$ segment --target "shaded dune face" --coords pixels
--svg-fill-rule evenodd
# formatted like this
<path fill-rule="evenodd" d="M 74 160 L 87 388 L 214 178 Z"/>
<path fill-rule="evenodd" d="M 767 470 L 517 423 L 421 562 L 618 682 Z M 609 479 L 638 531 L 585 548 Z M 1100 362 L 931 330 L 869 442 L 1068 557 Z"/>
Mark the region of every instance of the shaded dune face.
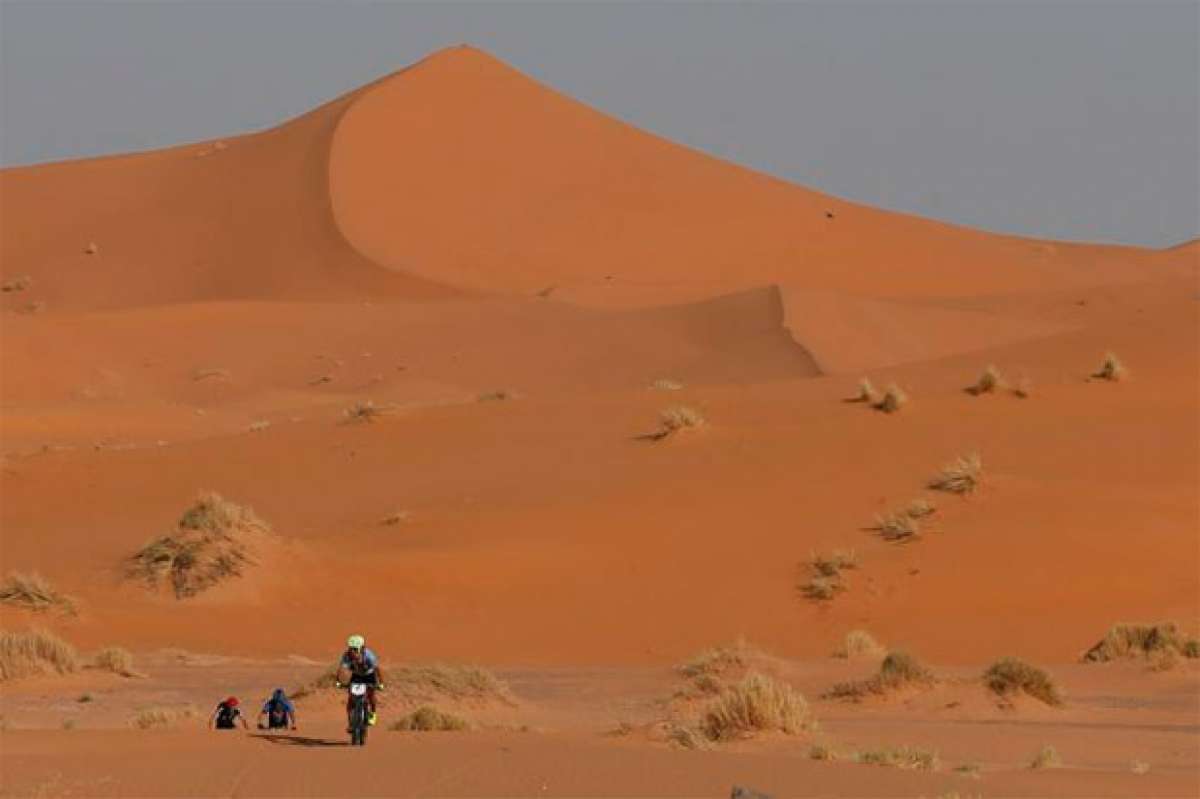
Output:
<path fill-rule="evenodd" d="M 324 652 L 351 602 L 381 648 L 496 662 L 665 663 L 740 634 L 786 656 L 825 656 L 847 629 L 862 627 L 937 660 L 974 663 L 1011 652 L 1068 661 L 1119 618 L 1196 618 L 1196 243 L 1163 252 L 996 236 L 845 202 L 708 157 L 631 127 L 556 93 L 476 49 L 452 48 L 271 130 L 155 152 L 0 171 L 0 278 L 31 280 L 0 295 L 0 510 L 6 568 L 42 571 L 86 607 L 69 636 L 78 643 L 283 654 Z M 187 602 L 163 603 L 111 578 L 123 559 L 170 526 L 198 491 L 211 489 L 252 507 L 278 531 L 286 566 Z M 989 474 L 977 496 L 946 498 L 922 541 L 894 547 L 864 526 L 918 496 L 939 464 L 979 449 Z M 855 549 L 861 562 L 848 591 L 823 606 L 796 595 L 797 565 L 829 549 Z M 912 402 L 896 415 L 845 402 L 859 376 L 904 389 Z M 962 391 L 992 362 L 1009 378 L 1030 377 L 1032 397 Z M 679 404 L 706 419 L 704 427 L 649 442 L 661 413 Z M 1087 380 L 1109 348 L 1128 362 L 1133 378 L 1121 384 Z M 345 411 L 370 400 L 390 413 L 351 425 Z M 229 629 L 277 629 L 271 640 L 230 639 Z M 361 586 L 329 577 L 363 568 Z"/>

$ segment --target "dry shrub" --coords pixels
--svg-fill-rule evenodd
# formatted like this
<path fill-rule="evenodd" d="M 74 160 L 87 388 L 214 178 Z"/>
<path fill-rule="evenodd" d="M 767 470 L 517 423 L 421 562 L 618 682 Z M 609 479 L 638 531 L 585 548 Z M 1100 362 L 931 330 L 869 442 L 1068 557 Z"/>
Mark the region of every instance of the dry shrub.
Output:
<path fill-rule="evenodd" d="M 249 509 L 223 499 L 220 495 L 211 492 L 202 495 L 182 516 L 176 532 L 153 540 L 133 555 L 127 565 L 127 577 L 143 580 L 150 587 L 157 587 L 165 578 L 170 584 L 176 597 L 181 599 L 193 596 L 218 584 L 227 578 L 240 576 L 246 566 L 252 564 L 253 548 L 271 528 Z"/>
<path fill-rule="evenodd" d="M 0 683 L 31 676 L 50 673 L 63 674 L 75 672 L 79 666 L 75 649 L 68 643 L 47 630 L 34 629 L 24 632 L 0 631 Z"/>
<path fill-rule="evenodd" d="M 73 615 L 77 612 L 77 603 L 73 598 L 58 591 L 43 577 L 37 573 L 24 574 L 11 571 L 0 586 L 0 603 L 17 606 L 27 610 L 40 611 L 55 609 L 62 613 Z"/>
<path fill-rule="evenodd" d="M 892 651 L 884 659 L 877 674 L 866 680 L 838 683 L 826 694 L 827 698 L 852 700 L 857 702 L 868 696 L 885 694 L 909 687 L 931 685 L 935 680 L 934 674 L 914 657 L 903 651 Z"/>
<path fill-rule="evenodd" d="M 838 577 L 815 576 L 801 584 L 800 589 L 802 594 L 807 598 L 820 601 L 830 600 L 845 590 L 845 586 Z"/>
<path fill-rule="evenodd" d="M 982 461 L 979 453 L 971 453 L 960 457 L 943 467 L 939 474 L 928 483 L 928 488 L 962 495 L 971 494 L 978 488 L 982 474 Z"/>
<path fill-rule="evenodd" d="M 814 725 L 806 700 L 790 686 L 753 671 L 740 682 L 728 688 L 705 709 L 700 722 L 701 729 L 708 740 L 721 741 L 765 731 L 780 731 L 787 734 L 795 734 Z"/>
<path fill-rule="evenodd" d="M 1200 643 L 1193 639 L 1185 639 L 1175 623 L 1170 622 L 1148 624 L 1122 623 L 1114 625 L 1103 639 L 1086 652 L 1083 657 L 1084 662 L 1105 662 L 1117 659 L 1141 656 L 1148 657 L 1156 653 L 1170 650 L 1190 658 L 1200 657 Z"/>
<path fill-rule="evenodd" d="M 869 379 L 864 377 L 858 382 L 858 393 L 846 401 L 851 402 L 856 402 L 874 405 L 879 401 L 879 394 Z"/>
<path fill-rule="evenodd" d="M 391 725 L 390 729 L 397 731 L 418 731 L 422 732 L 437 731 L 460 731 L 468 728 L 468 722 L 460 717 L 437 709 L 428 705 L 424 705 L 402 717 Z"/>
<path fill-rule="evenodd" d="M 978 396 L 987 393 L 993 393 L 1007 386 L 1007 384 L 1003 377 L 994 365 L 988 365 L 975 383 L 966 389 L 968 393 Z"/>
<path fill-rule="evenodd" d="M 0 292 L 8 293 L 24 291 L 32 285 L 33 281 L 30 276 L 21 276 L 8 281 L 3 282 L 0 286 Z"/>
<path fill-rule="evenodd" d="M 171 708 L 157 707 L 147 708 L 140 711 L 131 719 L 131 724 L 139 729 L 147 730 L 170 726 L 179 721 L 195 717 L 195 709 L 189 706 Z"/>
<path fill-rule="evenodd" d="M 825 555 L 814 554 L 810 561 L 810 566 L 817 575 L 827 577 L 835 577 L 843 570 L 857 568 L 857 554 L 852 550 L 835 549 Z"/>
<path fill-rule="evenodd" d="M 940 759 L 937 751 L 904 746 L 904 747 L 868 750 L 857 753 L 855 759 L 860 763 L 918 770 L 936 771 L 940 766 Z"/>
<path fill-rule="evenodd" d="M 880 534 L 883 539 L 889 541 L 903 541 L 917 537 L 920 533 L 920 525 L 916 519 L 906 513 L 892 513 L 877 517 L 874 527 Z"/>
<path fill-rule="evenodd" d="M 386 414 L 393 412 L 394 408 L 387 406 L 377 405 L 371 400 L 357 402 L 345 410 L 343 414 L 347 423 L 369 423 Z"/>
<path fill-rule="evenodd" d="M 667 741 L 676 747 L 693 750 L 702 750 L 710 748 L 710 743 L 703 733 L 692 726 L 672 722 L 668 722 L 665 729 Z"/>
<path fill-rule="evenodd" d="M 114 673 L 124 677 L 131 677 L 140 676 L 133 668 L 133 655 L 127 650 L 120 647 L 106 647 L 98 652 L 93 658 L 92 664 L 94 668 Z"/>
<path fill-rule="evenodd" d="M 492 700 L 512 702 L 507 684 L 497 678 L 490 672 L 478 666 L 434 663 L 430 664 L 404 666 L 388 670 L 389 688 L 402 696 L 423 699 L 432 699 L 438 696 L 448 697 L 457 700 L 483 701 Z"/>
<path fill-rule="evenodd" d="M 992 664 L 984 673 L 983 680 L 990 690 L 1005 698 L 1021 691 L 1049 705 L 1057 706 L 1062 704 L 1062 698 L 1059 688 L 1046 671 L 1013 657 L 1006 657 Z"/>
<path fill-rule="evenodd" d="M 840 759 L 840 755 L 835 749 L 824 743 L 819 742 L 811 745 L 808 754 L 810 759 L 825 762 L 832 762 Z"/>
<path fill-rule="evenodd" d="M 889 385 L 881 399 L 872 405 L 876 409 L 888 413 L 893 413 L 898 411 L 909 403 L 909 396 L 895 383 Z"/>
<path fill-rule="evenodd" d="M 705 425 L 706 421 L 700 412 L 687 406 L 674 406 L 661 412 L 659 419 L 659 429 L 642 437 L 651 440 L 661 440 L 679 431 L 690 429 L 697 429 Z"/>
<path fill-rule="evenodd" d="M 740 639 L 729 645 L 705 650 L 677 667 L 678 673 L 688 678 L 698 678 L 704 676 L 719 676 L 730 670 L 744 668 L 748 665 L 750 659 L 762 655 L 744 640 Z"/>
<path fill-rule="evenodd" d="M 294 700 L 308 696 L 322 690 L 332 689 L 336 686 L 339 664 L 335 663 L 327 667 L 314 679 L 288 692 L 288 696 Z"/>
<path fill-rule="evenodd" d="M 1046 744 L 1042 747 L 1034 757 L 1030 764 L 1031 769 L 1057 768 L 1063 766 L 1063 761 L 1054 746 Z"/>
<path fill-rule="evenodd" d="M 1108 352 L 1104 357 L 1101 367 L 1098 372 L 1094 373 L 1091 377 L 1115 382 L 1123 380 L 1128 377 L 1128 371 L 1115 354 Z"/>
<path fill-rule="evenodd" d="M 665 378 L 661 378 L 653 381 L 651 385 L 651 389 L 663 391 L 679 391 L 685 387 L 682 383 L 675 380 Z"/>
<path fill-rule="evenodd" d="M 862 630 L 852 630 L 846 634 L 842 644 L 834 653 L 835 657 L 847 659 L 883 657 L 887 651 L 869 632 Z"/>
<path fill-rule="evenodd" d="M 408 520 L 412 515 L 406 511 L 399 511 L 388 515 L 382 519 L 380 523 L 384 525 L 393 526 Z"/>

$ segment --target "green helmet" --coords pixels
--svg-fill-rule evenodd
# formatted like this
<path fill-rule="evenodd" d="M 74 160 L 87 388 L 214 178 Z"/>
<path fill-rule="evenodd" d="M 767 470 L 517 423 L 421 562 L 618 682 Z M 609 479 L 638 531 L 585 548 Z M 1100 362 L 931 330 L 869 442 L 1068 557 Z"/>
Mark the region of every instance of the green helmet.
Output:
<path fill-rule="evenodd" d="M 362 649 L 365 645 L 365 638 L 361 635 L 355 634 L 348 637 L 347 644 L 350 649 Z"/>

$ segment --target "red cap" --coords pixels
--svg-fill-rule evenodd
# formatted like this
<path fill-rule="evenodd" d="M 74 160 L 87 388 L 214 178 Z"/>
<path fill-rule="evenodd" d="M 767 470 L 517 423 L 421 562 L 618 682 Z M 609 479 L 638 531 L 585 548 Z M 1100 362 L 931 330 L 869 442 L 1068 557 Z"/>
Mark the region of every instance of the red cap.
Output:
<path fill-rule="evenodd" d="M 239 700 L 234 696 L 230 696 L 225 700 L 224 704 L 229 707 L 235 707 L 239 705 Z"/>

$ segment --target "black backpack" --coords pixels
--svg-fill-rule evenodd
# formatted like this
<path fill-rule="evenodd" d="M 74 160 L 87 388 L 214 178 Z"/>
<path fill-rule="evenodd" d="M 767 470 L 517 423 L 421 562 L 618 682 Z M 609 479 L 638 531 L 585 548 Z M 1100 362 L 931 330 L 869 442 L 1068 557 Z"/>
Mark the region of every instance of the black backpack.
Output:
<path fill-rule="evenodd" d="M 230 706 L 223 702 L 217 706 L 217 715 L 215 725 L 217 729 L 235 729 L 235 721 L 239 712 L 236 708 Z"/>

